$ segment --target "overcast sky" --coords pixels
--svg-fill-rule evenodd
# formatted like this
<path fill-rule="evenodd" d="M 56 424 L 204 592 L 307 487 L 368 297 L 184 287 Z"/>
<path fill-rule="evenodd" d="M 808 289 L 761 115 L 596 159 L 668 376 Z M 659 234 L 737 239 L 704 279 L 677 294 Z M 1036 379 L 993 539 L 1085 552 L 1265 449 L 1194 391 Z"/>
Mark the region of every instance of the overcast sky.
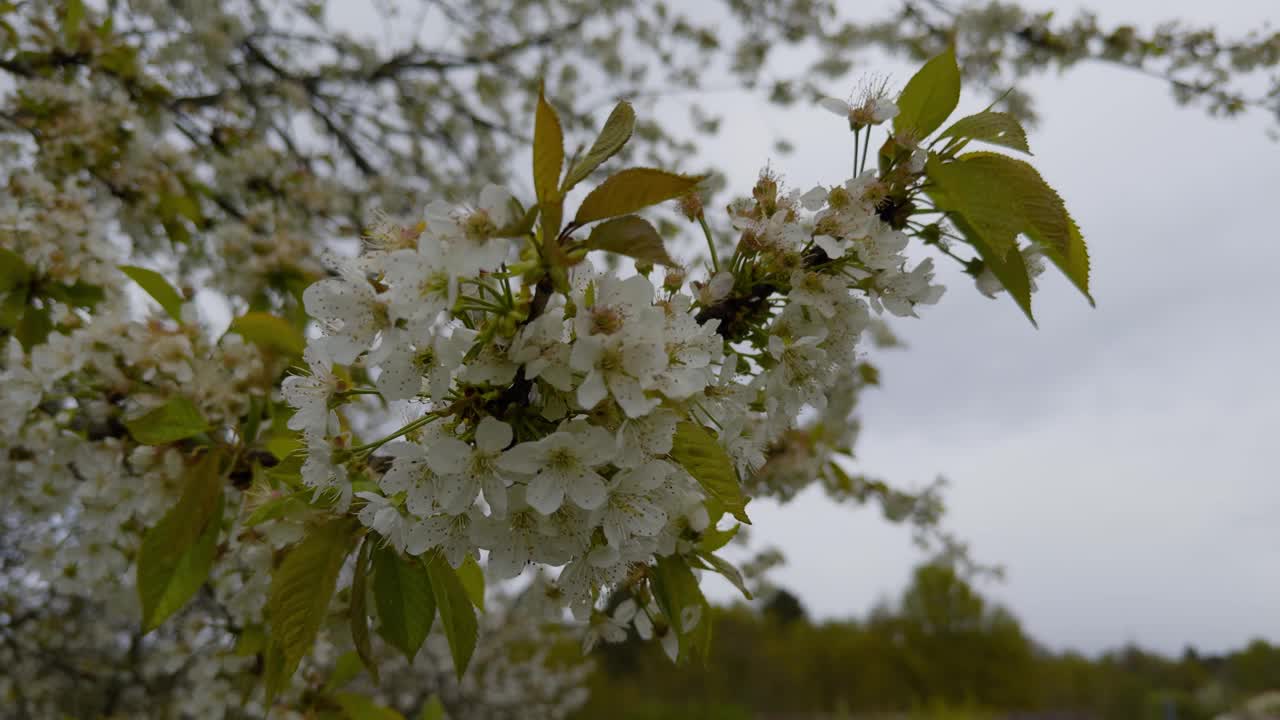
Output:
<path fill-rule="evenodd" d="M 1050 270 L 1035 298 L 1040 329 L 1035 331 L 1007 297 L 992 301 L 977 294 L 967 276 L 947 271 L 948 295 L 919 319 L 893 325 L 911 347 L 879 358 L 885 385 L 867 397 L 860 451 L 861 469 L 910 487 L 941 474 L 949 479 L 947 524 L 971 544 L 977 559 L 1005 566 L 1007 581 L 982 589 L 1013 609 L 1036 638 L 1052 647 L 1096 651 L 1130 642 L 1174 653 L 1190 642 L 1205 651 L 1223 650 L 1258 636 L 1280 641 L 1280 478 L 1275 461 L 1280 425 L 1280 328 L 1275 280 L 1280 248 L 1274 213 L 1280 197 L 1280 145 L 1266 138 L 1267 118 L 1212 119 L 1199 109 L 1178 107 L 1161 83 L 1121 69 L 1094 65 L 1028 81 L 1043 119 L 1029 136 L 1037 166 L 1065 198 L 1092 249 L 1095 309 Z M 919 556 L 905 530 L 886 525 L 875 510 L 835 506 L 815 490 L 783 507 L 759 501 L 751 507 L 758 537 L 780 544 L 789 561 L 775 575 L 821 617 L 862 614 L 879 599 L 897 596 Z M 816 108 L 775 111 L 746 99 L 726 101 L 723 135 L 705 148 L 710 161 L 747 181 L 769 155 L 764 138 L 777 131 L 796 140 L 797 154 L 774 160 L 796 184 L 837 182 L 846 175 L 849 158 L 832 149 L 848 139 L 837 119 Z M 1280 9 L 1270 0 L 1217 2 L 1106 1 L 1102 20 L 1151 22 L 1172 17 L 1212 23 L 1237 32 L 1280 21 Z M 967 95 L 959 111 L 980 110 L 986 99 Z M 735 591 L 717 581 L 712 595 L 729 600 Z M 907 78 L 905 66 L 891 66 L 900 85 Z"/>

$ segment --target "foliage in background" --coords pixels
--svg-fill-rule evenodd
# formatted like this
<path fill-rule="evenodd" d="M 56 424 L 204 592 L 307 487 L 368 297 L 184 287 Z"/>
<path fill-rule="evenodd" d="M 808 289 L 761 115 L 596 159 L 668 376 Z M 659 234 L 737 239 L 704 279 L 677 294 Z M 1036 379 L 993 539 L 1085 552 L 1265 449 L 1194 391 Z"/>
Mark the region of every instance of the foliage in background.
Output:
<path fill-rule="evenodd" d="M 597 651 L 597 669 L 590 678 L 591 700 L 572 717 L 576 720 L 672 720 L 689 717 L 818 719 L 899 718 L 914 720 L 987 720 L 1028 717 L 1115 720 L 1208 720 L 1243 705 L 1256 696 L 1280 688 L 1280 647 L 1258 639 L 1242 649 L 1210 656 L 1188 647 L 1177 659 L 1129 646 L 1093 657 L 1044 649 L 1025 633 L 1016 617 L 986 599 L 948 567 L 927 564 L 917 569 L 911 584 L 895 603 L 879 606 L 864 619 L 817 622 L 808 618 L 793 596 L 782 589 L 751 606 L 716 607 L 717 642 L 706 665 L 675 669 L 654 653 L 638 648 L 603 647 Z"/>

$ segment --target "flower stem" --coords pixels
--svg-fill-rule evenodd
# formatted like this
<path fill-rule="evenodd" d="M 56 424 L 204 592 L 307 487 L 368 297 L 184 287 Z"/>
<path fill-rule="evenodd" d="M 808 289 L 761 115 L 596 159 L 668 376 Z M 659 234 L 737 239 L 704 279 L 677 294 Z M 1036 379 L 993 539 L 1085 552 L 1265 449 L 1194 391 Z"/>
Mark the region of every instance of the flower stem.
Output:
<path fill-rule="evenodd" d="M 353 448 L 352 453 L 370 453 L 388 442 L 403 436 L 438 419 L 442 416 L 436 412 L 432 412 L 412 421 L 393 433 L 373 442 Z"/>
<path fill-rule="evenodd" d="M 712 234 L 708 224 L 702 214 L 698 214 L 698 220 L 706 238 L 712 264 L 713 271 L 718 273 L 720 269 L 718 258 Z"/>

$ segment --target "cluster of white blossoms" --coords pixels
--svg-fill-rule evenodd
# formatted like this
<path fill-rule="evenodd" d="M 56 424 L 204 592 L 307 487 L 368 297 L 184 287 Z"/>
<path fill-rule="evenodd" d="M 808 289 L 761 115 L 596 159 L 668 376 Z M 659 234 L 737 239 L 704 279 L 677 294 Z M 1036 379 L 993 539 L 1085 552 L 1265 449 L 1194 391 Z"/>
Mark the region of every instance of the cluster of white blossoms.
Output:
<path fill-rule="evenodd" d="M 530 565 L 560 567 L 556 595 L 583 621 L 615 590 L 642 597 L 606 615 L 597 610 L 595 624 L 633 623 L 650 636 L 655 623 L 688 629 L 697 624 L 697 605 L 682 622 L 665 619 L 640 582 L 657 557 L 696 554 L 703 534 L 714 531 L 726 508 L 690 456 L 676 448 L 678 433 L 708 438 L 729 463 L 734 492 L 764 465 L 767 452 L 807 410 L 824 410 L 831 393 L 855 372 L 860 338 L 875 312 L 909 317 L 941 297 L 930 259 L 913 264 L 904 254 L 909 238 L 881 217 L 889 187 L 872 171 L 840 185 L 787 193 L 767 171 L 750 198 L 728 209 L 739 238 L 730 262 L 692 283 L 682 269 L 670 268 L 656 288 L 648 265 L 628 276 L 602 271 L 578 254 L 560 291 L 538 272 L 541 259 L 518 226 L 525 211 L 507 191 L 490 185 L 473 206 L 432 205 L 417 226 L 380 228 L 356 258 L 329 258 L 333 275 L 307 288 L 304 304 L 321 331 L 307 342 L 307 372 L 285 378 L 282 394 L 295 411 L 288 424 L 306 439 L 302 481 L 342 513 L 348 508 L 386 543 L 412 556 L 438 552 L 454 566 L 484 554 L 491 577 L 514 578 Z M 345 413 L 382 413 L 386 437 L 361 445 L 353 436 Z M 393 403 L 390 414 L 371 405 L 371 395 Z M 665 633 L 664 644 L 675 653 L 674 633 Z"/>

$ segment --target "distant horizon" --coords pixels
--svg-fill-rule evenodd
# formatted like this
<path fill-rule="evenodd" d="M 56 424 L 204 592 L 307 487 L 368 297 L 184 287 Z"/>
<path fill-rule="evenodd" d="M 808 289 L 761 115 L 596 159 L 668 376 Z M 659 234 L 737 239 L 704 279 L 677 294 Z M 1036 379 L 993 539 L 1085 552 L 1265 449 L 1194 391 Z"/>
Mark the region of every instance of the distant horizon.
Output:
<path fill-rule="evenodd" d="M 982 583 L 978 582 L 975 587 L 985 600 L 1009 612 L 1017 619 L 1024 634 L 1038 649 L 1045 650 L 1057 656 L 1078 655 L 1093 660 L 1132 649 L 1173 661 L 1182 658 L 1187 650 L 1193 650 L 1201 660 L 1222 658 L 1235 653 L 1243 652 L 1256 643 L 1260 642 L 1274 648 L 1280 648 L 1280 639 L 1258 636 L 1247 639 L 1235 645 L 1210 650 L 1188 643 L 1173 651 L 1148 646 L 1134 640 L 1128 640 L 1096 649 L 1084 650 L 1068 646 L 1062 647 L 1053 647 L 1042 641 L 1014 609 L 998 601 L 985 591 Z M 854 623 L 866 624 L 878 607 L 883 605 L 891 607 L 897 601 L 897 597 L 884 598 L 861 614 L 815 616 L 803 599 L 790 588 L 778 585 L 777 590 L 788 592 L 798 599 L 806 614 L 806 620 L 810 626 L 817 627 L 826 624 Z M 724 600 L 716 593 L 711 605 L 723 609 L 745 607 L 755 612 L 763 612 L 765 598 L 760 595 L 748 601 L 739 594 L 735 596 L 726 594 Z M 1276 690 L 1280 693 L 1279 679 Z"/>

